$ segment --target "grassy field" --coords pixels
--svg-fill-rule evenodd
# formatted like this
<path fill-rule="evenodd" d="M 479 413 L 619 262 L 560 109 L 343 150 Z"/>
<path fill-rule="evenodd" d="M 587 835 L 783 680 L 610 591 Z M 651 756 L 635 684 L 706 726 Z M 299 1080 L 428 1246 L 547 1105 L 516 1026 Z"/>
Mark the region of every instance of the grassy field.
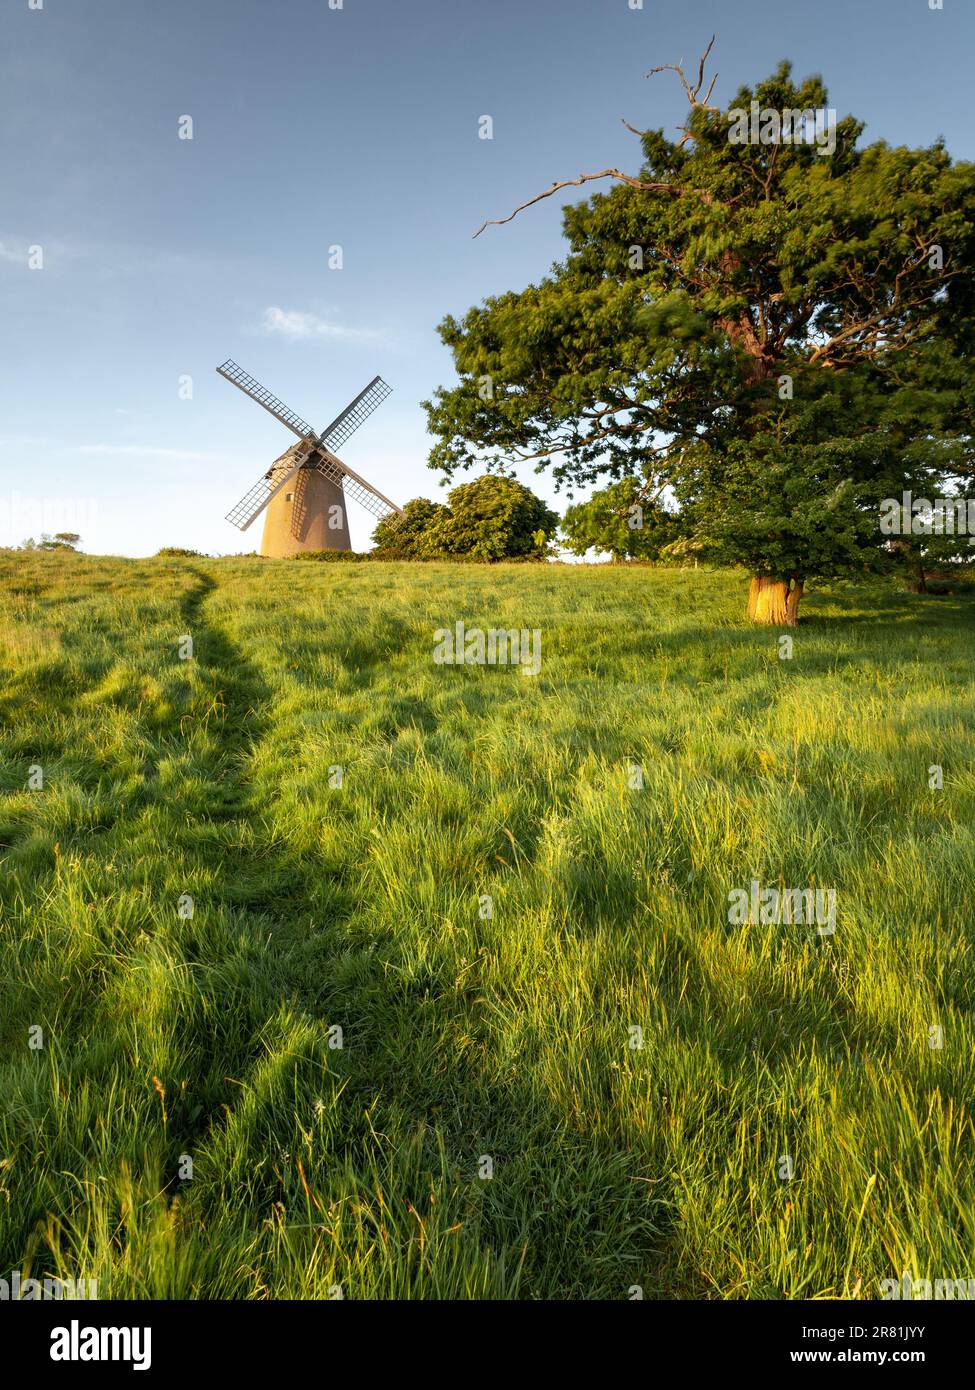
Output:
<path fill-rule="evenodd" d="M 743 621 L 745 578 L 700 570 L 309 564 L 247 560 L 136 561 L 0 552 L 0 1272 L 97 1279 L 100 1297 L 628 1298 L 637 1284 L 648 1298 L 877 1297 L 886 1277 L 975 1277 L 973 884 L 975 879 L 975 598 L 916 598 L 885 587 L 822 589 L 806 598 L 791 660 L 779 659 L 778 634 Z M 433 664 L 433 631 L 456 623 L 542 631 L 542 671 Z M 728 893 L 751 882 L 836 889 L 836 928 L 729 923 Z"/>

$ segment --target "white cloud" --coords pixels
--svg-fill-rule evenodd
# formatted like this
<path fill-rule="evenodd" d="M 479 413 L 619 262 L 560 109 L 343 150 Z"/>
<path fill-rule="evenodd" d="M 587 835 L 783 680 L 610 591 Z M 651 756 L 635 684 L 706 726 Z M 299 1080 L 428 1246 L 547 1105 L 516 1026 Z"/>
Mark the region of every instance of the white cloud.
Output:
<path fill-rule="evenodd" d="M 223 465 L 228 462 L 241 463 L 241 455 L 212 451 L 198 451 L 148 445 L 99 443 L 76 445 L 48 437 L 21 435 L 0 436 L 0 449 L 29 448 L 56 450 L 60 453 L 73 452 L 86 456 L 114 457 L 181 462 L 203 462 Z"/>
<path fill-rule="evenodd" d="M 79 260 L 87 262 L 91 273 L 105 279 L 137 276 L 144 279 L 148 275 L 171 275 L 185 277 L 195 272 L 209 272 L 215 268 L 215 263 L 207 258 L 168 248 L 110 242 L 81 242 L 74 239 L 48 235 L 40 229 L 28 235 L 6 231 L 0 237 L 0 262 L 27 267 L 29 246 L 36 244 L 42 248 L 46 268 L 64 269 L 68 264 Z M 222 258 L 220 264 L 226 267 L 227 259 Z"/>
<path fill-rule="evenodd" d="M 42 448 L 57 443 L 52 438 L 44 436 L 19 435 L 0 436 L 0 448 Z"/>
<path fill-rule="evenodd" d="M 61 268 L 65 263 L 82 257 L 86 254 L 83 248 L 74 242 L 63 238 L 50 236 L 39 231 L 29 236 L 4 234 L 0 239 L 0 262 L 12 264 L 28 268 L 28 256 L 32 247 L 39 246 L 43 253 L 45 269 Z"/>
<path fill-rule="evenodd" d="M 199 461 L 220 462 L 225 456 L 209 452 L 190 451 L 160 447 L 133 445 L 100 444 L 79 446 L 79 453 L 86 455 L 117 456 L 140 458 L 162 459 L 172 461 Z"/>
<path fill-rule="evenodd" d="M 285 310 L 277 306 L 269 306 L 264 313 L 262 326 L 265 333 L 279 335 L 296 342 L 319 339 L 327 339 L 349 341 L 364 341 L 382 337 L 381 333 L 375 330 L 353 328 L 330 322 L 312 313 L 293 310 Z"/>

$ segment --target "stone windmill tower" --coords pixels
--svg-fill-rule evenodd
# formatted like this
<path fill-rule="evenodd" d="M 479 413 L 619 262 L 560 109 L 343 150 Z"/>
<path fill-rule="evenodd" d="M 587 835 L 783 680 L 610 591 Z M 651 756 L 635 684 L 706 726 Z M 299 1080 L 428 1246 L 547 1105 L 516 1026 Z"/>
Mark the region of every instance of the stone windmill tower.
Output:
<path fill-rule="evenodd" d="M 263 510 L 266 514 L 260 554 L 270 557 L 287 557 L 303 551 L 351 549 L 345 500 L 351 497 L 379 519 L 402 510 L 340 460 L 334 450 L 342 446 L 392 390 L 378 375 L 320 434 L 229 359 L 216 370 L 297 435 L 299 442 L 284 452 L 227 515 L 227 519 L 244 532 Z"/>

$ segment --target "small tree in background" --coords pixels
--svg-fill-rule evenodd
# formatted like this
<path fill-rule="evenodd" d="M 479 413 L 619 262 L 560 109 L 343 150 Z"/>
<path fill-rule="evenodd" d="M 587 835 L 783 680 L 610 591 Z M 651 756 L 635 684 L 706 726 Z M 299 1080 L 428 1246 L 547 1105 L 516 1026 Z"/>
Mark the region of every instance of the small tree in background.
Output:
<path fill-rule="evenodd" d="M 446 506 L 418 498 L 406 505 L 402 516 L 388 517 L 378 524 L 373 537 L 379 557 L 417 559 L 449 557 L 488 561 L 545 557 L 560 520 L 546 504 L 516 479 L 499 475 L 486 475 L 451 490 Z"/>
<path fill-rule="evenodd" d="M 625 478 L 598 492 L 585 502 L 569 507 L 562 520 L 561 531 L 565 548 L 580 557 L 592 549 L 610 553 L 614 560 L 638 559 L 652 561 L 661 560 L 665 548 L 674 544 L 682 532 L 680 517 L 660 508 L 655 497 L 649 496 L 646 483 L 636 478 Z"/>
<path fill-rule="evenodd" d="M 453 489 L 448 496 L 449 507 L 436 520 L 429 534 L 430 545 L 439 553 L 485 560 L 538 557 L 544 554 L 548 540 L 554 536 L 559 524 L 558 515 L 524 485 L 510 477 L 489 474 Z"/>
<path fill-rule="evenodd" d="M 44 532 L 38 542 L 32 537 L 25 539 L 19 548 L 24 550 L 49 552 L 56 551 L 76 551 L 81 539 L 78 533 L 61 532 L 51 536 Z"/>
<path fill-rule="evenodd" d="M 401 514 L 394 513 L 379 521 L 374 531 L 372 539 L 378 553 L 387 558 L 415 559 L 424 557 L 425 538 L 441 514 L 447 511 L 446 507 L 423 498 L 418 498 L 407 502 Z"/>

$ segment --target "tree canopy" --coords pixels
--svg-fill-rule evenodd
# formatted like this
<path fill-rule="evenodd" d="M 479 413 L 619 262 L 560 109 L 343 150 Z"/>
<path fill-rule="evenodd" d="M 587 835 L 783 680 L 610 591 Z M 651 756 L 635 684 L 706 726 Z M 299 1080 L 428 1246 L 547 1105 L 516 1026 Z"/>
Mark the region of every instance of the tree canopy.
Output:
<path fill-rule="evenodd" d="M 804 579 L 869 566 L 885 541 L 877 522 L 880 501 L 905 489 L 929 495 L 971 474 L 973 254 L 975 247 L 975 165 L 954 162 L 941 142 L 924 149 L 859 144 L 863 124 L 851 116 L 823 119 L 829 142 L 787 134 L 781 113 L 829 113 L 829 94 L 818 76 L 796 83 L 788 62 L 754 87 L 742 87 L 724 111 L 703 95 L 704 59 L 695 86 L 676 68 L 689 101 L 687 121 L 673 140 L 661 130 L 638 131 L 644 162 L 637 176 L 612 168 L 553 185 L 510 215 L 568 185 L 608 179 L 614 186 L 563 210 L 567 255 L 534 285 L 490 298 L 438 328 L 453 357 L 460 381 L 425 403 L 435 443 L 430 465 L 452 476 L 459 469 L 528 459 L 567 489 L 606 480 L 638 479 L 634 497 L 671 496 L 702 554 L 747 566 L 753 574 L 753 617 L 792 622 Z M 754 110 L 781 116 L 770 137 L 741 140 L 741 116 Z M 767 584 L 773 597 L 766 606 L 756 597 Z"/>

